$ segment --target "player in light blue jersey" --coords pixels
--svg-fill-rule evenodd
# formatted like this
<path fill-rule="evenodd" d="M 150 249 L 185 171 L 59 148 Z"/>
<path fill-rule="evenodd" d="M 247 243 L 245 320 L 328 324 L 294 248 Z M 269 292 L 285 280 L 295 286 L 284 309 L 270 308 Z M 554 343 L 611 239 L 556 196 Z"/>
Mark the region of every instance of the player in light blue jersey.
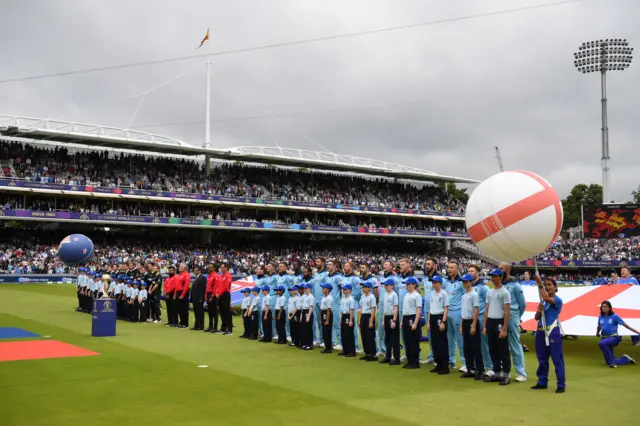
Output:
<path fill-rule="evenodd" d="M 335 260 L 330 260 L 327 264 L 327 271 L 328 273 L 325 279 L 325 282 L 332 285 L 331 295 L 334 301 L 333 312 L 340 312 L 340 301 L 341 297 L 343 276 L 339 271 L 339 263 Z M 342 344 L 340 332 L 340 320 L 338 315 L 334 316 L 332 336 L 335 350 L 342 350 Z"/>
<path fill-rule="evenodd" d="M 632 286 L 633 285 L 640 285 L 637 279 L 631 275 L 630 269 L 625 266 L 621 268 L 620 278 L 616 282 L 616 284 L 624 284 Z M 632 336 L 631 339 L 634 346 L 640 346 L 640 336 Z"/>
<path fill-rule="evenodd" d="M 380 354 L 386 354 L 387 350 L 385 340 L 384 315 L 384 297 L 385 289 L 379 289 L 379 303 L 378 310 L 379 314 L 378 319 L 378 328 L 376 337 L 377 347 L 377 352 Z M 393 280 L 393 288 L 396 292 L 399 280 L 394 271 L 394 263 L 388 260 L 383 263 L 383 273 L 380 281 L 389 280 L 389 279 Z M 397 317 L 401 320 L 401 315 Z"/>
<path fill-rule="evenodd" d="M 315 261 L 315 267 L 316 271 L 313 275 L 313 294 L 315 299 L 314 312 L 314 318 L 315 320 L 313 326 L 314 346 L 323 346 L 324 344 L 322 332 L 322 325 L 320 324 L 321 318 L 321 303 L 323 298 L 323 294 L 321 285 L 326 283 L 328 272 L 326 269 L 326 258 L 317 258 Z M 336 314 L 334 318 L 340 316 Z M 305 268 L 307 271 L 309 268 Z M 336 302 L 334 298 L 333 302 Z M 332 341 L 330 347 L 333 343 Z"/>
<path fill-rule="evenodd" d="M 350 284 L 352 288 L 351 296 L 354 300 L 356 304 L 356 311 L 354 315 L 354 334 L 356 349 L 356 353 L 362 353 L 359 335 L 359 317 L 358 313 L 361 313 L 360 300 L 362 296 L 362 281 L 355 273 L 355 266 L 352 262 L 348 261 L 344 263 L 343 269 L 342 284 Z"/>
<path fill-rule="evenodd" d="M 265 276 L 264 266 L 258 265 L 256 268 L 256 276 L 255 287 L 261 288 L 266 285 L 268 285 L 268 277 Z M 256 317 L 258 324 L 258 336 L 262 337 L 263 333 L 263 328 L 261 311 L 262 301 L 262 293 L 258 291 L 258 299 L 257 304 L 255 309 L 257 313 Z"/>
<path fill-rule="evenodd" d="M 524 279 L 520 283 L 521 286 L 535 286 L 537 282 L 531 279 L 531 275 L 529 271 L 525 271 L 524 274 Z"/>
<path fill-rule="evenodd" d="M 486 299 L 489 289 L 485 282 L 479 278 L 481 271 L 480 267 L 474 264 L 468 267 L 468 273 L 473 276 L 472 287 L 479 295 L 479 306 L 478 323 L 481 329 L 484 322 L 486 307 Z M 481 348 L 483 361 L 487 376 L 494 376 L 493 365 L 489 350 L 488 342 L 486 334 L 481 334 Z"/>
<path fill-rule="evenodd" d="M 526 300 L 521 285 L 514 279 L 510 275 L 511 269 L 511 265 L 507 263 L 500 263 L 499 268 L 504 272 L 503 281 L 504 287 L 509 291 L 511 299 L 508 336 L 509 346 L 513 362 L 513 366 L 516 371 L 516 376 L 515 381 L 524 383 L 527 379 L 523 347 L 520 338 L 520 328 L 521 318 L 526 309 Z"/>
<path fill-rule="evenodd" d="M 456 365 L 456 350 L 459 349 L 462 366 L 459 371 L 463 373 L 467 372 L 464 354 L 464 348 L 463 337 L 459 332 L 461 321 L 462 297 L 465 291 L 459 273 L 459 264 L 452 260 L 447 267 L 447 273 L 443 280 L 443 288 L 446 292 L 448 296 L 450 305 L 448 315 L 447 335 L 448 343 L 450 369 L 454 369 Z"/>

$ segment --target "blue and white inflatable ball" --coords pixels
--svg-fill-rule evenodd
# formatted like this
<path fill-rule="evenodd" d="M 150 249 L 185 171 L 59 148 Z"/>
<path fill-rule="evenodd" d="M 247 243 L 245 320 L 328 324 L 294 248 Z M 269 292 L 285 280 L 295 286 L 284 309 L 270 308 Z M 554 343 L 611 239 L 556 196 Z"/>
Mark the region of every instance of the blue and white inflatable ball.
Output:
<path fill-rule="evenodd" d="M 94 244 L 87 236 L 80 234 L 73 234 L 64 238 L 59 245 L 58 256 L 63 263 L 69 266 L 73 266 L 85 263 L 92 258 L 94 250 Z"/>

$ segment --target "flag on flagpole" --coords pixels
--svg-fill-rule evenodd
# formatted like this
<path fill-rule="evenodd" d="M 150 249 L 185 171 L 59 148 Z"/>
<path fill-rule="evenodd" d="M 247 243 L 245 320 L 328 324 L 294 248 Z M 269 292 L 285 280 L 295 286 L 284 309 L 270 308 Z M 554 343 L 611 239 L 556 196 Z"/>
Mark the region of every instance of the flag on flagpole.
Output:
<path fill-rule="evenodd" d="M 197 49 L 201 48 L 208 39 L 209 41 L 209 29 L 207 29 L 206 33 L 200 44 Z"/>

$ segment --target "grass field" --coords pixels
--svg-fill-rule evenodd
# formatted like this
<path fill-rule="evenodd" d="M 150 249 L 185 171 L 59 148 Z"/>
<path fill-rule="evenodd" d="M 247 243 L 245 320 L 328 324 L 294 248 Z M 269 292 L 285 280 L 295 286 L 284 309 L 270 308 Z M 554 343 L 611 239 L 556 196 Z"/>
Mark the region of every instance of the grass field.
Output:
<path fill-rule="evenodd" d="M 585 426 L 603 423 L 614 425 L 637 425 L 640 420 L 640 365 L 607 369 L 593 337 L 564 342 L 568 381 L 566 394 L 556 395 L 551 391 L 532 391 L 537 363 L 532 352 L 526 358 L 529 382 L 505 387 L 460 379 L 458 375 L 434 376 L 427 369 L 409 370 L 312 352 L 302 352 L 294 348 L 250 342 L 234 336 L 214 335 L 168 328 L 155 324 L 118 323 L 118 336 L 113 338 L 94 338 L 90 337 L 91 316 L 73 312 L 77 302 L 73 285 L 0 285 L 0 326 L 14 326 L 97 352 L 100 356 L 26 361 L 0 362 L 0 424 L 4 426 L 23 425 L 174 425 L 298 425 L 409 425 L 413 424 L 472 425 L 540 425 Z M 622 349 L 639 360 L 640 351 L 625 340 Z M 532 337 L 522 337 L 532 349 Z"/>

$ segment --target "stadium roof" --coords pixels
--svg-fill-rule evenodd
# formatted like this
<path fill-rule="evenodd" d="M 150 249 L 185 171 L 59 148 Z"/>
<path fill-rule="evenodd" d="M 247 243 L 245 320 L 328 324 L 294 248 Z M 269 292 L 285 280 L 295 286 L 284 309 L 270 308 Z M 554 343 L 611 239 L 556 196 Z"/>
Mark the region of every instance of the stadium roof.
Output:
<path fill-rule="evenodd" d="M 231 161 L 237 161 L 326 170 L 360 173 L 375 176 L 431 182 L 437 181 L 475 184 L 477 180 L 444 175 L 421 169 L 383 161 L 325 152 L 275 147 L 246 146 L 222 149 L 200 147 L 169 137 L 131 130 L 112 127 L 56 120 L 0 115 L 0 135 L 12 137 L 77 145 L 84 145 L 167 154 L 192 155 L 208 155 L 213 158 Z"/>

